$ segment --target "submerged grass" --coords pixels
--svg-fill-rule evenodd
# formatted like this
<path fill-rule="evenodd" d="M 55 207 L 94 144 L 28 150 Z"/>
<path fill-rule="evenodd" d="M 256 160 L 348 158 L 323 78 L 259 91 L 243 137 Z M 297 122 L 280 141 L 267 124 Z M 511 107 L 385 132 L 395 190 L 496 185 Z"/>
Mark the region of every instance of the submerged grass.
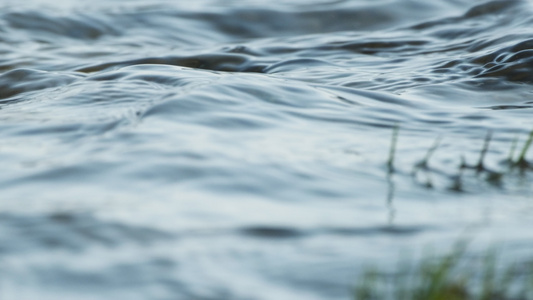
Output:
<path fill-rule="evenodd" d="M 403 262 L 394 274 L 387 274 L 374 268 L 367 269 L 357 282 L 354 292 L 354 300 L 384 300 L 388 299 L 395 300 L 533 300 L 533 264 L 525 264 L 519 265 L 515 264 L 503 265 L 499 262 L 495 251 L 489 251 L 481 257 L 474 257 L 466 252 L 466 243 L 462 242 L 456 244 L 453 250 L 446 255 L 440 257 L 432 256 L 426 256 L 417 263 Z"/>
<path fill-rule="evenodd" d="M 490 169 L 485 166 L 485 158 L 489 149 L 490 142 L 492 138 L 492 131 L 487 132 L 483 145 L 480 151 L 479 158 L 476 164 L 468 164 L 463 156 L 461 156 L 457 175 L 450 176 L 451 184 L 448 189 L 453 191 L 462 192 L 464 191 L 462 182 L 466 173 L 465 170 L 474 170 L 476 178 L 481 178 L 493 186 L 501 186 L 503 178 L 512 174 L 517 174 L 513 172 L 517 168 L 522 174 L 526 171 L 533 170 L 533 163 L 527 160 L 526 156 L 533 143 L 533 130 L 531 130 L 516 160 L 514 157 L 518 142 L 518 135 L 513 139 L 509 155 L 503 162 L 509 167 L 505 170 L 495 171 Z M 428 150 L 424 158 L 415 164 L 411 173 L 412 177 L 419 183 L 428 188 L 433 188 L 433 184 L 431 178 L 431 173 L 446 174 L 444 172 L 430 168 L 429 161 L 439 146 L 442 138 L 438 137 L 433 144 Z M 395 156 L 397 145 L 399 127 L 397 124 L 393 129 L 387 163 L 389 175 L 395 172 Z M 421 170 L 426 178 L 426 182 L 419 182 L 417 176 Z"/>
<path fill-rule="evenodd" d="M 355 300 L 516 300 L 533 300 L 533 256 L 530 263 L 517 264 L 501 262 L 495 250 L 488 251 L 484 254 L 475 256 L 467 252 L 467 243 L 462 241 L 455 244 L 454 249 L 444 256 L 427 255 L 415 263 L 403 260 L 399 268 L 391 274 L 375 268 L 368 268 L 360 277 L 356 284 L 353 295 Z M 533 170 L 533 163 L 527 160 L 526 156 L 533 143 L 533 129 L 515 159 L 515 153 L 518 143 L 518 135 L 513 139 L 509 156 L 502 161 L 508 166 L 499 172 L 492 170 L 485 165 L 485 159 L 488 152 L 493 132 L 488 132 L 485 138 L 479 154 L 479 158 L 475 164 L 468 164 L 465 158 L 461 156 L 457 175 L 450 177 L 452 183 L 449 190 L 463 192 L 463 178 L 471 175 L 494 185 L 500 185 L 503 177 L 517 175 L 514 170 L 518 169 L 522 172 Z M 425 172 L 428 180 L 425 186 L 431 188 L 432 184 L 429 177 L 432 172 L 442 174 L 446 173 L 430 167 L 429 161 L 440 145 L 441 138 L 439 136 L 428 150 L 424 158 L 415 164 L 412 173 L 416 180 L 419 171 Z M 390 175 L 394 173 L 394 169 L 399 127 L 395 125 L 392 135 L 387 164 Z"/>

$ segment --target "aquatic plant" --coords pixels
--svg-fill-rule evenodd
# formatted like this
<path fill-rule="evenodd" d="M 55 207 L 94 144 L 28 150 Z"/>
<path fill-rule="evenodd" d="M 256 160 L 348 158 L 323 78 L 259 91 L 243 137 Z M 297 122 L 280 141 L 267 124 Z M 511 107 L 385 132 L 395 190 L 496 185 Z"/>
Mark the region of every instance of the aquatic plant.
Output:
<path fill-rule="evenodd" d="M 488 150 L 491 138 L 492 138 L 492 132 L 490 131 L 488 131 L 484 141 L 483 148 L 482 148 L 480 153 L 480 157 L 476 166 L 476 171 L 479 173 L 487 170 L 484 165 L 484 159 Z"/>
<path fill-rule="evenodd" d="M 425 156 L 422 160 L 415 164 L 412 171 L 412 176 L 416 178 L 418 172 L 421 170 L 425 171 L 426 178 L 427 180 L 424 187 L 431 188 L 433 187 L 433 185 L 431 177 L 431 173 L 429 167 L 429 161 L 431 157 L 438 147 L 440 145 L 441 137 L 439 136 L 435 141 L 433 145 L 429 148 Z"/>
<path fill-rule="evenodd" d="M 381 271 L 376 268 L 367 268 L 356 283 L 354 290 L 354 299 L 359 300 L 516 300 L 533 300 L 533 262 L 519 265 L 511 263 L 504 264 L 499 261 L 495 250 L 488 251 L 484 254 L 475 256 L 466 252 L 466 242 L 462 241 L 456 244 L 451 252 L 442 256 L 429 255 L 422 258 L 416 264 L 409 261 L 402 261 L 400 267 L 393 273 Z M 431 173 L 446 176 L 452 181 L 449 190 L 463 192 L 463 180 L 469 180 L 468 176 L 498 186 L 502 183 L 502 178 L 506 176 L 516 176 L 515 168 L 519 168 L 523 172 L 533 169 L 531 162 L 525 158 L 533 142 L 533 129 L 529 134 L 516 159 L 514 158 L 518 142 L 518 135 L 513 139 L 509 155 L 506 160 L 508 167 L 498 171 L 492 170 L 486 166 L 485 161 L 493 135 L 492 131 L 487 132 L 476 163 L 470 165 L 462 154 L 457 174 L 453 175 L 437 169 L 430 167 L 429 162 L 440 145 L 441 137 L 437 138 L 421 160 L 416 163 L 411 174 L 417 181 L 417 175 L 421 170 L 427 175 L 427 182 L 422 183 L 425 187 L 432 188 Z M 389 181 L 394 168 L 399 128 L 395 126 L 393 130 L 387 163 L 389 171 Z"/>
<path fill-rule="evenodd" d="M 512 164 L 514 155 L 518 141 L 518 133 L 514 138 L 512 142 L 508 158 L 507 157 L 507 161 L 511 164 Z"/>
<path fill-rule="evenodd" d="M 425 157 L 415 165 L 413 172 L 414 173 L 420 169 L 428 170 L 428 167 L 429 160 L 433 154 L 440 144 L 441 140 L 441 137 L 438 137 L 435 141 L 434 143 L 428 150 Z"/>
<path fill-rule="evenodd" d="M 448 189 L 454 191 L 463 192 L 463 182 L 464 176 L 470 174 L 485 181 L 494 186 L 500 187 L 502 184 L 502 179 L 506 176 L 513 174 L 513 169 L 519 168 L 522 172 L 533 169 L 531 162 L 527 161 L 526 156 L 533 142 L 533 130 L 532 130 L 523 146 L 517 159 L 513 159 L 518 141 L 518 135 L 513 140 L 509 155 L 505 161 L 510 168 L 503 170 L 492 170 L 485 166 L 485 160 L 490 144 L 493 135 L 492 131 L 488 131 L 486 135 L 476 164 L 468 164 L 464 156 L 461 156 L 457 174 L 448 176 L 446 172 L 439 170 L 430 168 L 429 161 L 440 145 L 441 137 L 439 136 L 428 150 L 425 156 L 414 165 L 411 174 L 415 181 L 427 188 L 433 188 L 433 183 L 431 179 L 431 174 L 436 173 L 442 176 L 447 176 L 451 182 Z M 399 127 L 396 125 L 393 130 L 387 163 L 389 175 L 394 172 L 395 154 L 397 146 L 398 135 Z M 422 182 L 418 180 L 418 173 L 423 170 L 426 177 L 426 181 Z M 474 170 L 475 174 L 469 173 L 464 170 Z"/>
<path fill-rule="evenodd" d="M 400 125 L 396 124 L 393 129 L 393 133 L 391 139 L 391 143 L 389 151 L 389 157 L 387 163 L 389 173 L 393 173 L 394 171 L 394 160 L 396 149 L 398 134 L 399 130 L 399 126 Z"/>
<path fill-rule="evenodd" d="M 433 255 L 426 256 L 417 263 L 402 261 L 398 269 L 392 274 L 380 272 L 375 268 L 368 268 L 361 276 L 357 282 L 354 291 L 354 300 L 383 300 L 387 299 L 402 300 L 526 300 L 533 299 L 533 264 L 527 264 L 518 265 L 510 263 L 502 266 L 494 250 L 488 251 L 480 257 L 469 255 L 466 250 L 466 243 L 461 242 L 456 244 L 452 251 L 446 255 L 438 257 Z"/>
<path fill-rule="evenodd" d="M 531 130 L 528 139 L 524 145 L 517 160 L 515 161 L 513 165 L 523 169 L 529 168 L 530 166 L 529 162 L 525 158 L 528 151 L 533 141 L 533 130 Z"/>

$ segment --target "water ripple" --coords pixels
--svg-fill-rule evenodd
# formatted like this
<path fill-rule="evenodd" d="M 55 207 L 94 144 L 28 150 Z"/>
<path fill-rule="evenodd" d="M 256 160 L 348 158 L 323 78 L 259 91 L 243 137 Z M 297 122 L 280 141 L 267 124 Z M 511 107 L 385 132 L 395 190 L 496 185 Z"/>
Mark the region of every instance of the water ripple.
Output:
<path fill-rule="evenodd" d="M 0 298 L 6 299 L 347 299 L 362 262 L 377 261 L 388 267 L 399 252 L 433 244 L 443 250 L 466 228 L 475 228 L 501 244 L 509 241 L 528 249 L 531 245 L 531 151 L 526 151 L 531 127 L 533 70 L 532 3 L 524 0 L 387 0 L 365 1 L 313 0 L 200 0 L 192 2 L 157 0 L 116 1 L 102 0 L 21 1 L 7 0 L 0 4 L 0 156 L 3 168 L 0 177 Z M 526 152 L 525 161 L 516 162 L 522 152 Z"/>

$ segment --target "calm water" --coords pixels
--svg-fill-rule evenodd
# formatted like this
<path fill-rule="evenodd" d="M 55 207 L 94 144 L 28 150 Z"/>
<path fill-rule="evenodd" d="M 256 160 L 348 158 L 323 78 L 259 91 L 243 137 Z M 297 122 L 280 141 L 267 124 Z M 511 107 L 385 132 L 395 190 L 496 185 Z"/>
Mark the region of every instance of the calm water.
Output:
<path fill-rule="evenodd" d="M 533 1 L 419 0 L 308 0 L 88 1 L 3 0 L 0 9 L 0 300 L 95 299 L 303 299 L 349 299 L 351 287 L 363 264 L 371 262 L 387 266 L 396 261 L 401 251 L 417 251 L 429 245 L 444 249 L 466 230 L 472 233 L 479 249 L 495 243 L 507 247 L 511 257 L 525 259 L 533 250 L 533 204 L 532 171 L 508 171 L 504 163 L 517 136 L 517 155 L 533 125 Z M 484 161 L 487 168 L 507 173 L 498 181 L 487 180 L 488 173 L 459 169 L 462 156 L 469 165 L 476 164 L 488 131 L 493 136 Z M 400 126 L 394 172 L 389 175 L 386 164 L 394 126 Z M 429 161 L 429 171 L 412 169 L 439 136 L 442 141 Z M 452 190 L 460 174 L 461 191 Z"/>

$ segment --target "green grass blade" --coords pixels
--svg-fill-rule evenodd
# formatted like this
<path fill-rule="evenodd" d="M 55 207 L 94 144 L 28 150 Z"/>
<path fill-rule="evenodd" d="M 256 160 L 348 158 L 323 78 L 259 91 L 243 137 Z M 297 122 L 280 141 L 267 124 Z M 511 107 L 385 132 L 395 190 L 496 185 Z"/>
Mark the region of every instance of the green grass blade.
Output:
<path fill-rule="evenodd" d="M 483 162 L 489 147 L 490 141 L 492 137 L 492 132 L 490 131 L 488 131 L 486 136 L 485 139 L 483 147 L 481 151 L 479 160 L 477 165 L 476 168 L 478 172 L 485 170 L 484 164 Z"/>
<path fill-rule="evenodd" d="M 528 139 L 524 145 L 517 161 L 517 164 L 525 164 L 526 162 L 525 158 L 528 151 L 533 141 L 533 130 L 531 130 Z"/>
<path fill-rule="evenodd" d="M 515 135 L 515 137 L 512 142 L 508 158 L 508 162 L 511 163 L 513 162 L 514 153 L 515 153 L 518 140 L 518 135 Z"/>

